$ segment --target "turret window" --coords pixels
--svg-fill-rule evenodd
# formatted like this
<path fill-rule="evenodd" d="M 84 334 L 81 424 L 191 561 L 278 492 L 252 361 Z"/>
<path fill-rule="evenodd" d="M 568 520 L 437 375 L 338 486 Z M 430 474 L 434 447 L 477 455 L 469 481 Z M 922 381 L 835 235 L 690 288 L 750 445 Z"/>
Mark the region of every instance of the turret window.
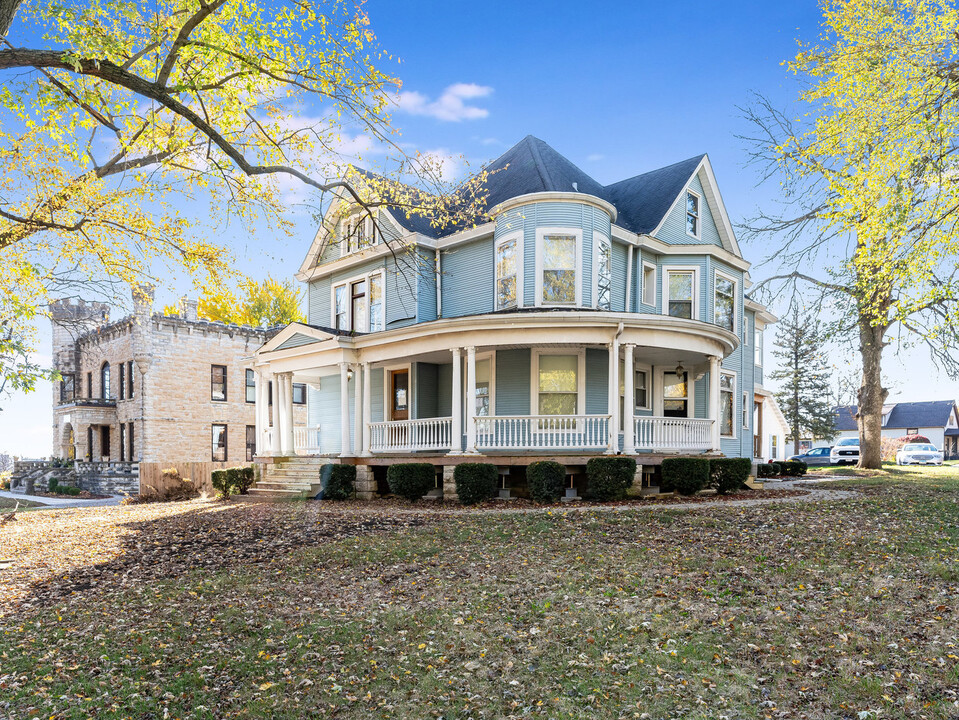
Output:
<path fill-rule="evenodd" d="M 579 280 L 582 263 L 582 231 L 577 229 L 553 228 L 540 228 L 537 232 L 537 266 L 536 281 L 536 305 L 572 306 L 581 304 L 581 289 Z"/>
<path fill-rule="evenodd" d="M 611 287 L 612 279 L 611 256 L 611 247 L 610 240 L 606 237 L 597 233 L 594 237 L 594 243 L 596 250 L 596 274 L 595 299 L 596 307 L 601 310 L 611 310 Z"/>
<path fill-rule="evenodd" d="M 518 259 L 519 235 L 515 234 L 497 241 L 496 248 L 495 266 L 496 276 L 496 310 L 501 310 L 518 306 Z"/>
<path fill-rule="evenodd" d="M 101 368 L 101 399 L 110 399 L 111 395 L 110 378 L 110 364 L 106 361 Z"/>

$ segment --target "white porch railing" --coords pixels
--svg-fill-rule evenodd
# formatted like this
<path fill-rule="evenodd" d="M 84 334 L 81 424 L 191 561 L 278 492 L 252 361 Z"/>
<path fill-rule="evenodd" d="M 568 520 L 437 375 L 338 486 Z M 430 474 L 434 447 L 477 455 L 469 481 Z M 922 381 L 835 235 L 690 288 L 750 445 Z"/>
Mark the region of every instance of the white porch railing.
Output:
<path fill-rule="evenodd" d="M 633 419 L 635 443 L 637 450 L 670 451 L 709 451 L 712 446 L 712 433 L 713 419 L 700 419 L 638 416 Z"/>
<path fill-rule="evenodd" d="M 299 455 L 307 455 L 318 454 L 321 452 L 320 441 L 320 427 L 294 426 L 293 430 L 294 448 L 294 452 Z"/>
<path fill-rule="evenodd" d="M 370 423 L 371 452 L 389 452 L 393 451 L 410 452 L 432 450 L 447 450 L 451 449 L 452 418 L 445 417 Z"/>
<path fill-rule="evenodd" d="M 497 416 L 476 418 L 476 447 L 489 450 L 566 449 L 592 449 L 607 448 L 609 440 L 609 415 L 580 415 L 572 416 L 535 415 L 531 416 Z"/>

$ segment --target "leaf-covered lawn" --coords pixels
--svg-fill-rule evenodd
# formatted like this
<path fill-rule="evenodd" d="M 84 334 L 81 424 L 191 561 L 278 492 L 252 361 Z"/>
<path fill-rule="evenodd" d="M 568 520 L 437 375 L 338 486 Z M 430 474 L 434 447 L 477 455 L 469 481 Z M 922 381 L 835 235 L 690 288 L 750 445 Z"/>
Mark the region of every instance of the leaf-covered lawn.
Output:
<path fill-rule="evenodd" d="M 89 564 L 33 588 L 20 587 L 0 623 L 0 716 L 62 718 L 542 717 L 547 718 L 956 718 L 959 704 L 959 467 L 888 472 L 837 481 L 862 493 L 856 500 L 693 510 L 464 515 L 406 514 L 332 510 L 318 504 L 278 505 L 190 503 L 26 514 L 0 533 L 6 552 L 39 523 L 51 542 L 30 557 L 83 552 Z"/>

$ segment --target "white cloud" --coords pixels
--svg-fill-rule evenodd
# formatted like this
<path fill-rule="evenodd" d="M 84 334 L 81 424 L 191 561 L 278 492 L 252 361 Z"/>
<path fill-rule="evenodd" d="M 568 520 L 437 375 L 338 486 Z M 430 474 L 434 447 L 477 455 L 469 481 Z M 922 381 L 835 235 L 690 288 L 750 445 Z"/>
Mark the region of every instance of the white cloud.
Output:
<path fill-rule="evenodd" d="M 456 180 L 464 168 L 461 157 L 452 155 L 449 149 L 443 147 L 421 151 L 420 156 L 422 160 L 420 171 L 430 175 L 434 172 L 439 172 L 439 180 L 445 183 L 451 182 Z"/>
<path fill-rule="evenodd" d="M 597 153 L 594 153 L 587 156 L 587 162 L 596 162 L 605 159 L 605 155 Z"/>
<path fill-rule="evenodd" d="M 456 83 L 447 87 L 437 99 L 432 101 L 424 94 L 414 91 L 399 92 L 394 100 L 399 110 L 412 115 L 419 115 L 432 117 L 442 121 L 453 122 L 486 118 L 489 114 L 489 110 L 467 103 L 469 101 L 487 97 L 493 92 L 493 88 L 472 83 Z"/>

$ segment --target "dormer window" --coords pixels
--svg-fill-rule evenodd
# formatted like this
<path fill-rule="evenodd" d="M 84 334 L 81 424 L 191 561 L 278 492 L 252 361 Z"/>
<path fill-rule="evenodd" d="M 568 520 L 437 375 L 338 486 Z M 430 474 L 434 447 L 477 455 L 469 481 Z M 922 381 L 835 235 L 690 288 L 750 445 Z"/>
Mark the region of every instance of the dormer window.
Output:
<path fill-rule="evenodd" d="M 687 191 L 686 196 L 686 228 L 687 234 L 695 238 L 699 238 L 700 232 L 700 196 L 692 191 Z"/>
<path fill-rule="evenodd" d="M 344 235 L 341 240 L 341 251 L 342 255 L 354 253 L 376 244 L 377 237 L 375 221 L 368 214 L 362 212 L 343 220 L 341 226 Z"/>

